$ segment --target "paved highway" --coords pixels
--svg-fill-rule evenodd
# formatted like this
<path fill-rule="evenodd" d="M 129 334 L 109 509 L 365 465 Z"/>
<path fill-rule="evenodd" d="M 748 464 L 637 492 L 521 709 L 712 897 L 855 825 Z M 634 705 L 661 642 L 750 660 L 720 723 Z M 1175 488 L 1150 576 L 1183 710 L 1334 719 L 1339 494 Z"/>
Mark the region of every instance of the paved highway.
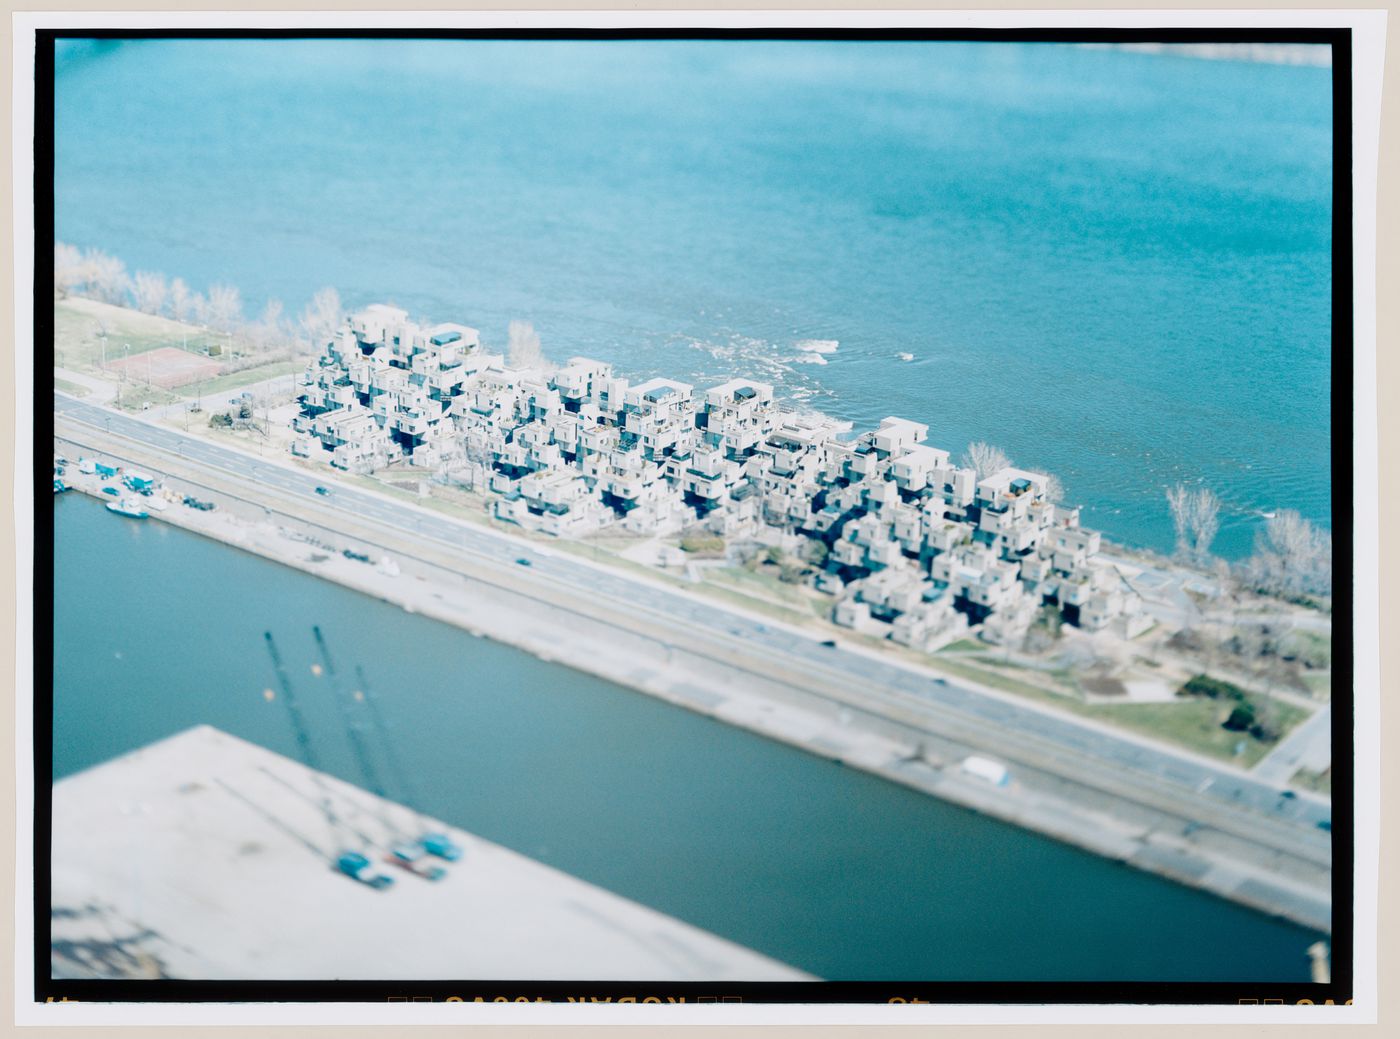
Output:
<path fill-rule="evenodd" d="M 523 557 L 531 560 L 531 572 L 570 585 L 577 593 L 612 598 L 631 607 L 696 628 L 743 638 L 750 645 L 763 647 L 800 674 L 820 667 L 852 688 L 892 690 L 1037 742 L 1051 741 L 1066 751 L 1167 788 L 1181 787 L 1237 811 L 1244 810 L 1290 834 L 1280 846 L 1311 849 L 1316 854 L 1330 850 L 1330 805 L 1314 797 L 1285 795 L 1282 788 L 1226 766 L 1001 694 L 944 681 L 869 651 L 820 646 L 818 636 L 667 589 L 662 585 L 558 553 L 490 529 L 423 510 L 274 461 L 258 457 L 55 393 L 55 412 L 65 417 L 157 447 L 227 474 L 394 527 L 409 535 L 433 540 L 505 565 Z M 333 486 L 330 497 L 316 496 L 317 485 Z"/>

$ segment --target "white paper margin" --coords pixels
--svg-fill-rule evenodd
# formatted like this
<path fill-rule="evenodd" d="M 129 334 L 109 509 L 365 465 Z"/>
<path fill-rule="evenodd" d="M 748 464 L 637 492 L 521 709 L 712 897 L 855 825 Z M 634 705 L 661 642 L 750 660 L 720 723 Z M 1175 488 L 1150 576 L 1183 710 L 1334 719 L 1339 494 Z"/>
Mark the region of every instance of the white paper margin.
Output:
<path fill-rule="evenodd" d="M 15 486 L 17 630 L 16 665 L 16 1025 L 124 1025 L 625 1024 L 880 1024 L 1260 1024 L 1264 1023 L 1371 1024 L 1378 1020 L 1376 958 L 1379 851 L 1379 577 L 1374 567 L 1355 566 L 1355 997 L 1353 1006 L 1083 1006 L 820 1005 L 414 1004 L 38 1004 L 27 1001 L 33 991 L 32 840 L 33 806 L 32 699 L 19 694 L 33 685 L 32 634 L 33 527 L 32 420 L 23 403 L 33 399 L 33 357 L 21 348 L 33 335 L 33 172 L 34 30 L 41 28 L 565 28 L 773 28 L 1310 27 L 1351 27 L 1353 32 L 1354 415 L 1354 560 L 1378 559 L 1378 435 L 1376 401 L 1376 191 L 1386 12 L 1369 10 L 1064 11 L 903 11 L 289 12 L 46 12 L 13 14 L 13 163 L 15 250 Z"/>

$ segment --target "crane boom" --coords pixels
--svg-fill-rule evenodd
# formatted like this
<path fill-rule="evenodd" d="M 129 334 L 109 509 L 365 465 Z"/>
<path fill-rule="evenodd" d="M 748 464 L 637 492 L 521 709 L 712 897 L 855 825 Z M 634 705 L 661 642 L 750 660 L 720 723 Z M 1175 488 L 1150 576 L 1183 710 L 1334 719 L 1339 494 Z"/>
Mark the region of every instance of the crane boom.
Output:
<path fill-rule="evenodd" d="M 382 800 L 387 800 L 385 788 L 373 763 L 360 726 L 352 717 L 342 689 L 327 645 L 319 626 L 313 626 L 313 633 L 331 686 L 333 698 L 346 729 L 354 753 L 361 771 L 369 785 L 371 791 Z"/>
<path fill-rule="evenodd" d="M 304 764 L 310 769 L 319 773 L 320 769 L 290 681 L 272 635 L 270 631 L 265 633 L 266 644 L 274 667 L 293 728 L 299 752 Z"/>
<path fill-rule="evenodd" d="M 370 690 L 362 667 L 356 664 L 356 674 L 359 685 L 359 698 L 363 698 L 384 749 L 385 756 L 405 798 L 405 803 L 414 813 L 423 832 L 418 839 L 419 845 L 430 853 L 450 861 L 458 861 L 464 852 L 445 832 L 427 832 L 427 823 L 406 772 L 401 767 L 383 718 L 378 709 L 377 702 Z"/>

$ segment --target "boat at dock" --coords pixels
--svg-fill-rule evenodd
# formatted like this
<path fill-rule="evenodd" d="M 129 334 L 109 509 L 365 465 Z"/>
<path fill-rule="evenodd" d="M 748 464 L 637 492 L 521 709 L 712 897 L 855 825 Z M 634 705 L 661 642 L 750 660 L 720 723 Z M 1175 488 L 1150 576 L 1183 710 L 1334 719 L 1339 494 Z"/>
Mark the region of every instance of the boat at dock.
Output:
<path fill-rule="evenodd" d="M 144 519 L 149 515 L 142 504 L 130 498 L 122 498 L 115 501 L 107 503 L 106 508 L 110 511 L 133 518 Z"/>

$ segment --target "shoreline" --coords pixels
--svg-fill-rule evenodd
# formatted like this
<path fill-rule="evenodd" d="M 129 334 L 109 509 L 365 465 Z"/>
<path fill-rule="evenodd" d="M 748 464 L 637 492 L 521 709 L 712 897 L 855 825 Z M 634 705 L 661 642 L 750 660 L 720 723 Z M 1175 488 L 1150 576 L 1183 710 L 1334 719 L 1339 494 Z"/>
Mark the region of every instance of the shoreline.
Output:
<path fill-rule="evenodd" d="M 653 618 L 612 614 L 596 599 L 579 603 L 557 586 L 546 589 L 512 562 L 494 563 L 441 552 L 428 543 L 407 544 L 367 522 L 317 506 L 311 518 L 303 502 L 290 508 L 266 487 L 230 489 L 219 477 L 146 446 L 89 426 L 59 438 L 163 474 L 177 486 L 197 487 L 220 500 L 218 513 L 197 513 L 175 504 L 156 518 L 508 645 L 938 797 L 1055 839 L 1318 930 L 1328 930 L 1330 866 L 1295 856 L 1281 863 L 1288 850 L 1228 829 L 1189 831 L 1203 806 L 1174 803 L 1170 793 L 1136 789 L 1128 776 L 1075 776 L 1075 757 L 1046 746 L 1022 746 L 1018 754 L 995 753 L 1011 760 L 1017 783 L 1004 789 L 965 774 L 957 766 L 964 758 L 986 751 L 993 734 L 950 714 L 935 719 L 907 697 L 876 700 L 874 691 L 837 690 L 815 664 L 807 674 L 776 667 L 747 651 L 743 641 L 696 631 L 676 632 Z M 337 538 L 334 548 L 375 546 L 396 560 L 396 576 L 336 554 L 321 555 L 305 538 Z M 535 543 L 506 538 L 533 553 L 543 552 Z"/>

